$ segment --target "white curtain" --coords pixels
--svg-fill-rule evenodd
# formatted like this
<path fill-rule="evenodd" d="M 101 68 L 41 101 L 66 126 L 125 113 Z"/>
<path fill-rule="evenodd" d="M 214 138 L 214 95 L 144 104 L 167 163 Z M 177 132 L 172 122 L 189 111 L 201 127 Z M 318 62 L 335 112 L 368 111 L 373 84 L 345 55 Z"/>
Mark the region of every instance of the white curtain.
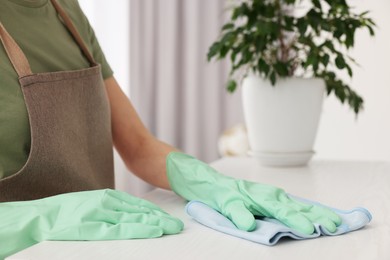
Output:
<path fill-rule="evenodd" d="M 208 162 L 218 158 L 217 147 L 217 141 L 219 136 L 224 129 L 242 121 L 241 100 L 240 93 L 228 94 L 225 90 L 225 83 L 227 79 L 228 67 L 226 63 L 207 63 L 206 56 L 208 48 L 218 36 L 221 27 L 227 14 L 225 10 L 226 0 L 130 0 L 131 48 L 130 52 L 131 62 L 131 98 L 143 121 L 154 135 L 188 153 Z"/>

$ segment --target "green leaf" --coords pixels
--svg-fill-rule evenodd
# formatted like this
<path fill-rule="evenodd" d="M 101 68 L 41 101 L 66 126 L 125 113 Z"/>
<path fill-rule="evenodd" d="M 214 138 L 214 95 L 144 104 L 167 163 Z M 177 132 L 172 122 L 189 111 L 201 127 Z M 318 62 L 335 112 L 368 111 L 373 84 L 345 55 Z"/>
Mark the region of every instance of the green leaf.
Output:
<path fill-rule="evenodd" d="M 375 36 L 375 32 L 373 28 L 372 27 L 372 26 L 367 25 L 367 29 L 369 30 L 370 36 Z"/>
<path fill-rule="evenodd" d="M 363 99 L 359 96 L 358 96 L 356 97 L 355 97 L 352 103 L 353 103 L 353 106 L 355 114 L 358 115 L 360 111 L 364 109 L 363 103 L 364 103 Z"/>
<path fill-rule="evenodd" d="M 236 61 L 237 53 L 238 55 L 240 51 L 239 48 L 233 48 L 231 52 L 231 55 L 230 56 L 232 64 L 234 64 Z"/>
<path fill-rule="evenodd" d="M 348 49 L 349 48 L 354 46 L 354 29 L 350 31 L 346 31 L 345 36 L 346 34 L 345 45 Z"/>
<path fill-rule="evenodd" d="M 335 73 L 330 71 L 331 72 L 327 72 L 325 76 L 325 77 L 332 80 L 335 80 L 336 76 L 336 74 Z"/>
<path fill-rule="evenodd" d="M 233 21 L 242 16 L 244 16 L 248 14 L 249 9 L 247 3 L 242 3 L 240 6 L 233 9 L 232 15 L 231 17 Z"/>
<path fill-rule="evenodd" d="M 214 42 L 216 43 L 213 43 L 211 47 L 210 46 L 209 51 L 207 55 L 208 61 L 210 61 L 215 55 L 216 57 L 219 52 L 222 46 L 223 45 L 219 42 Z"/>
<path fill-rule="evenodd" d="M 324 0 L 329 4 L 327 5 L 332 6 L 334 0 Z"/>
<path fill-rule="evenodd" d="M 308 68 L 311 65 L 318 64 L 318 61 L 317 54 L 313 52 L 310 52 L 305 63 L 304 68 Z"/>
<path fill-rule="evenodd" d="M 284 28 L 282 28 L 286 31 L 289 31 L 294 32 L 293 23 L 294 25 L 294 18 L 289 16 L 285 16 L 284 19 Z"/>
<path fill-rule="evenodd" d="M 369 11 L 365 11 L 363 12 L 358 16 L 363 17 L 369 13 L 371 12 Z"/>
<path fill-rule="evenodd" d="M 250 50 L 250 46 L 248 45 L 246 46 L 241 50 L 241 54 L 242 56 L 241 58 L 242 64 L 245 64 L 252 60 L 253 54 Z"/>
<path fill-rule="evenodd" d="M 330 55 L 326 54 L 324 54 L 321 60 L 322 63 L 326 68 L 328 64 L 330 59 Z"/>
<path fill-rule="evenodd" d="M 319 9 L 323 9 L 322 8 L 321 4 L 319 0 L 312 0 L 313 5 L 317 8 Z"/>
<path fill-rule="evenodd" d="M 255 47 L 257 52 L 260 53 L 266 49 L 267 47 L 267 41 L 266 36 L 264 37 L 265 36 L 261 36 L 256 39 Z"/>
<path fill-rule="evenodd" d="M 340 7 L 346 8 L 350 8 L 349 7 L 347 3 L 346 0 L 338 0 L 338 4 L 342 5 Z"/>
<path fill-rule="evenodd" d="M 294 4 L 295 4 L 296 0 L 285 0 L 286 4 L 291 4 L 289 5 Z"/>
<path fill-rule="evenodd" d="M 351 78 L 353 76 L 353 72 L 351 68 L 348 64 L 345 64 L 345 66 L 348 72 L 348 74 Z"/>
<path fill-rule="evenodd" d="M 278 61 L 273 67 L 277 74 L 283 77 L 288 75 L 289 71 L 288 70 L 288 65 L 285 63 Z"/>
<path fill-rule="evenodd" d="M 330 25 L 327 21 L 323 21 L 325 22 L 321 23 L 321 29 L 328 32 L 331 32 L 332 29 L 331 24 Z"/>
<path fill-rule="evenodd" d="M 305 34 L 307 30 L 308 25 L 305 18 L 301 18 L 297 20 L 297 25 L 296 23 L 299 32 L 301 36 L 302 35 L 306 35 Z"/>
<path fill-rule="evenodd" d="M 336 67 L 339 69 L 344 69 L 346 67 L 346 63 L 344 59 L 341 55 L 337 55 L 337 56 L 335 60 Z"/>
<path fill-rule="evenodd" d="M 274 5 L 276 4 L 265 4 L 265 8 L 263 8 L 264 12 L 263 14 L 265 18 L 272 18 L 276 16 L 278 12 L 278 8 Z"/>
<path fill-rule="evenodd" d="M 229 80 L 226 86 L 227 91 L 231 93 L 235 91 L 237 87 L 237 84 L 235 80 Z"/>
<path fill-rule="evenodd" d="M 270 70 L 270 66 L 265 62 L 265 60 L 260 58 L 258 62 L 258 67 L 257 65 L 259 72 L 265 73 L 263 74 L 266 76 L 267 76 Z"/>
<path fill-rule="evenodd" d="M 233 29 L 234 28 L 234 24 L 232 23 L 228 23 L 224 25 L 221 30 L 223 31 L 226 30 Z"/>
<path fill-rule="evenodd" d="M 330 40 L 327 40 L 322 44 L 330 50 L 330 51 L 334 52 L 335 50 L 335 48 L 333 44 Z"/>
<path fill-rule="evenodd" d="M 276 76 L 275 71 L 272 71 L 271 75 L 270 73 L 270 80 L 272 85 L 274 86 L 276 82 Z"/>
<path fill-rule="evenodd" d="M 225 45 L 223 45 L 220 50 L 220 58 L 222 58 L 226 57 L 226 55 L 230 49 Z"/>
<path fill-rule="evenodd" d="M 309 23 L 309 24 L 316 33 L 317 36 L 319 36 L 320 32 L 320 28 L 319 26 L 321 22 L 321 13 L 317 11 L 313 8 L 306 14 L 307 19 L 307 23 Z"/>
<path fill-rule="evenodd" d="M 335 92 L 335 94 L 341 102 L 342 103 L 346 102 L 345 101 L 346 95 L 344 91 L 344 89 L 342 85 L 336 83 L 334 86 Z"/>
<path fill-rule="evenodd" d="M 376 26 L 376 24 L 371 18 L 367 18 L 366 21 L 369 25 Z"/>
<path fill-rule="evenodd" d="M 339 38 L 343 35 L 343 31 L 339 29 L 336 29 L 333 34 L 333 36 L 334 38 L 339 40 Z"/>

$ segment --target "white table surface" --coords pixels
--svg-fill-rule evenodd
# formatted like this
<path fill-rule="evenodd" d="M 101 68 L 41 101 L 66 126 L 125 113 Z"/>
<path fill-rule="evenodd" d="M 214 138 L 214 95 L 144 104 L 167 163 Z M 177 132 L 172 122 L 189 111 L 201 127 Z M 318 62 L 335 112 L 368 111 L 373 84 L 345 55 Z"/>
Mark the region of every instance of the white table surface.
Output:
<path fill-rule="evenodd" d="M 350 209 L 356 206 L 363 206 L 370 210 L 373 216 L 372 222 L 362 230 L 335 237 L 322 237 L 315 239 L 299 241 L 289 239 L 281 241 L 275 246 L 271 247 L 251 242 L 223 234 L 212 230 L 197 223 L 184 213 L 185 202 L 171 192 L 158 189 L 147 194 L 145 198 L 159 205 L 171 214 L 180 218 L 185 224 L 185 228 L 182 233 L 155 239 L 149 239 L 118 241 L 72 242 L 46 241 L 31 247 L 7 258 L 7 260 L 36 259 L 81 259 L 85 260 L 114 259 L 183 259 L 187 260 L 196 259 L 268 259 L 362 259 L 390 260 L 390 163 L 382 162 L 361 162 L 313 161 L 307 167 L 299 168 L 262 168 L 253 158 L 230 158 L 219 160 L 211 165 L 228 175 L 283 187 L 289 193 L 321 202 L 342 209 Z"/>

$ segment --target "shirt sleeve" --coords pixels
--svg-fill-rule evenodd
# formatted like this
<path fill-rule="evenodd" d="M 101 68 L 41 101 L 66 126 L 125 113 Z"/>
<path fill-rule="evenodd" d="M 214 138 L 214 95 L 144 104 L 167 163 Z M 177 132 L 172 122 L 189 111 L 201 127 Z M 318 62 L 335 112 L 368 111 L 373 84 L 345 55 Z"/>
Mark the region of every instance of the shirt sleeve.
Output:
<path fill-rule="evenodd" d="M 102 71 L 103 79 L 107 79 L 113 75 L 113 72 L 108 62 L 100 45 L 93 29 L 88 19 L 85 15 L 80 6 L 77 0 L 62 0 L 61 3 L 64 8 L 67 9 L 68 13 L 72 19 L 81 36 L 85 42 L 95 61 L 101 65 Z"/>

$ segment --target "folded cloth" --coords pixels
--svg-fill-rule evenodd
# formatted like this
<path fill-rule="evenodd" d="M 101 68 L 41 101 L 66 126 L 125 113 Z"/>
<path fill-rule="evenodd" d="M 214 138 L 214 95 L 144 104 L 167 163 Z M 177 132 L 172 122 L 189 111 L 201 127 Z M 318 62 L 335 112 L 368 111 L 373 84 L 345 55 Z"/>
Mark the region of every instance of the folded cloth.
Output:
<path fill-rule="evenodd" d="M 337 228 L 336 232 L 332 233 L 329 232 L 319 224 L 315 224 L 315 230 L 313 234 L 309 235 L 303 234 L 286 226 L 279 221 L 275 219 L 263 217 L 263 218 L 256 219 L 257 226 L 255 230 L 249 232 L 238 229 L 230 220 L 215 210 L 203 203 L 198 201 L 190 201 L 186 206 L 186 210 L 187 214 L 200 223 L 215 230 L 234 236 L 258 243 L 271 246 L 276 244 L 282 237 L 290 237 L 299 240 L 312 238 L 316 238 L 322 235 L 331 236 L 339 235 L 359 229 L 363 227 L 371 221 L 372 217 L 370 213 L 367 209 L 359 207 L 349 210 L 342 210 L 329 207 L 342 218 L 342 223 Z M 306 203 L 328 207 L 316 202 L 307 200 L 290 195 L 293 198 Z"/>

